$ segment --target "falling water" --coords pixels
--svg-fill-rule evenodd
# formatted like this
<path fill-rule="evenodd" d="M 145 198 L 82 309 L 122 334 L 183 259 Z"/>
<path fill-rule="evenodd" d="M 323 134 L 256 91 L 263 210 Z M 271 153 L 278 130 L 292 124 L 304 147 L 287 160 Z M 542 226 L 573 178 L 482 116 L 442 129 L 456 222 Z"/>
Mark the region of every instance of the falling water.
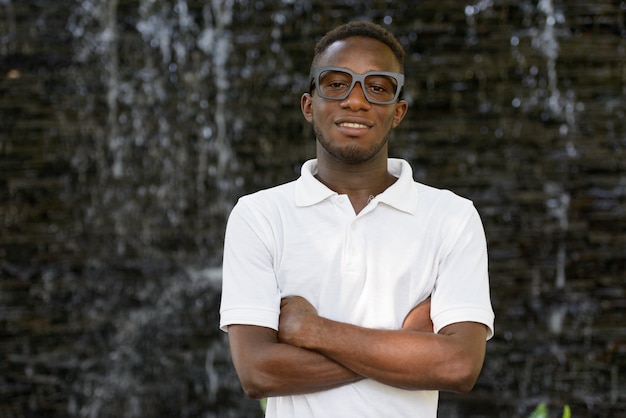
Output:
<path fill-rule="evenodd" d="M 93 258 L 117 267 L 113 269 L 100 267 L 123 282 L 131 281 L 134 290 L 127 296 L 114 287 L 106 290 L 87 314 L 93 321 L 103 317 L 112 326 L 107 357 L 101 361 L 101 371 L 82 374 L 76 383 L 76 395 L 70 402 L 70 413 L 81 416 L 142 416 L 167 413 L 171 398 L 179 398 L 185 406 L 171 405 L 173 415 L 195 416 L 209 405 L 225 402 L 218 398 L 218 389 L 237 383 L 231 371 L 222 370 L 229 365 L 228 352 L 222 336 L 212 323 L 219 289 L 219 269 L 215 264 L 220 258 L 213 248 L 221 238 L 224 220 L 229 211 L 240 180 L 234 175 L 238 165 L 228 142 L 230 119 L 227 109 L 231 87 L 227 59 L 231 51 L 232 1 L 214 1 L 203 6 L 199 18 L 192 18 L 186 0 L 175 2 L 144 0 L 139 4 L 135 28 L 139 39 L 130 30 L 120 31 L 117 1 L 85 1 L 70 19 L 69 27 L 77 45 L 76 59 L 86 65 L 103 64 L 101 79 L 90 79 L 93 73 L 77 73 L 77 81 L 87 92 L 100 82 L 107 93 L 102 125 L 96 103 L 89 103 L 90 94 L 84 93 L 85 101 L 95 110 L 85 114 L 82 122 L 97 139 L 95 157 L 92 147 L 77 147 L 82 153 L 73 158 L 88 182 L 89 160 L 97 167 L 98 179 L 91 191 L 91 204 L 86 221 L 95 227 L 114 224 L 113 232 L 101 232 L 115 241 L 114 254 L 127 260 L 121 265 L 107 253 L 110 243 L 94 249 Z M 128 48 L 137 48 L 143 53 L 132 56 L 133 62 L 121 64 L 122 56 L 128 61 Z M 137 307 L 128 304 L 128 296 L 142 301 Z M 191 244 L 198 245 L 199 252 L 184 252 Z M 193 341 L 207 339 L 207 343 L 196 347 Z M 107 305 L 125 307 L 115 312 Z M 184 269 L 177 271 L 177 263 L 182 263 Z"/>
<path fill-rule="evenodd" d="M 626 203 L 624 99 L 624 5 L 598 0 L 573 4 L 546 0 L 442 2 L 336 1 L 312 1 L 69 0 L 24 2 L 0 0 L 0 340 L 0 416 L 152 416 L 259 417 L 258 403 L 245 399 L 230 363 L 225 336 L 217 329 L 223 231 L 227 215 L 239 195 L 296 178 L 301 161 L 314 155 L 313 134 L 298 110 L 315 41 L 329 28 L 358 16 L 387 25 L 407 48 L 406 70 L 409 113 L 390 141 L 392 154 L 409 159 L 420 182 L 450 189 L 473 200 L 482 217 L 489 242 L 493 300 L 496 311 L 496 336 L 490 342 L 483 372 L 472 394 L 462 397 L 441 393 L 441 416 L 527 417 L 539 401 L 548 401 L 554 409 L 569 402 L 576 416 L 614 417 L 624 409 L 625 344 L 624 339 L 624 224 Z"/>
<path fill-rule="evenodd" d="M 528 68 L 528 73 L 525 77 L 524 83 L 528 88 L 529 95 L 515 97 L 512 102 L 512 107 L 522 109 L 524 113 L 538 114 L 543 121 L 554 121 L 560 124 L 558 135 L 563 138 L 564 146 L 563 156 L 566 160 L 577 157 L 577 150 L 569 136 L 576 131 L 576 111 L 582 109 L 582 104 L 576 104 L 574 92 L 569 90 L 564 94 L 560 91 L 557 64 L 559 56 L 559 38 L 568 36 L 568 32 L 565 28 L 565 17 L 561 11 L 556 10 L 551 0 L 539 0 L 535 8 L 528 2 L 521 2 L 520 7 L 524 10 L 526 22 L 537 21 L 537 25 L 517 30 L 512 34 L 510 42 L 513 49 L 513 55 L 521 68 Z M 554 255 L 555 271 L 555 289 L 563 289 L 566 283 L 566 274 L 567 254 L 565 237 L 568 230 L 568 213 L 570 198 L 567 188 L 567 177 L 557 181 L 546 181 L 543 188 L 546 195 L 546 208 L 548 215 L 556 221 L 554 236 L 557 248 Z M 527 63 L 528 59 L 519 48 L 522 43 L 529 40 L 534 50 L 538 51 L 543 58 L 545 67 L 543 70 L 535 64 L 528 67 Z M 560 333 L 566 309 L 558 305 L 548 317 L 549 327 L 556 334 Z M 468 10 L 473 13 L 483 9 L 476 6 Z M 540 285 L 541 281 L 533 280 L 534 286 Z"/>
<path fill-rule="evenodd" d="M 562 25 L 566 23 L 562 13 L 557 13 L 551 0 L 539 0 L 537 9 L 543 16 L 542 26 L 537 30 L 533 30 L 532 45 L 542 53 L 546 60 L 547 80 L 547 90 L 549 95 L 545 100 L 544 110 L 549 113 L 550 117 L 561 121 L 560 135 L 565 137 L 575 128 L 576 122 L 574 109 L 575 105 L 573 94 L 568 94 L 563 97 L 558 85 L 558 75 L 556 67 L 560 47 L 557 32 L 557 25 Z M 564 238 L 568 230 L 568 218 L 570 197 L 563 184 L 545 183 L 544 190 L 548 197 L 546 204 L 549 214 L 558 221 L 555 236 L 557 243 L 557 248 L 555 258 L 555 289 L 564 289 L 566 282 L 566 275 L 565 270 L 567 259 L 566 242 Z M 565 305 L 558 305 L 553 308 L 549 318 L 549 329 L 557 335 L 561 332 L 566 309 Z M 566 139 L 566 152 L 567 158 L 575 158 L 577 153 L 572 141 Z"/>

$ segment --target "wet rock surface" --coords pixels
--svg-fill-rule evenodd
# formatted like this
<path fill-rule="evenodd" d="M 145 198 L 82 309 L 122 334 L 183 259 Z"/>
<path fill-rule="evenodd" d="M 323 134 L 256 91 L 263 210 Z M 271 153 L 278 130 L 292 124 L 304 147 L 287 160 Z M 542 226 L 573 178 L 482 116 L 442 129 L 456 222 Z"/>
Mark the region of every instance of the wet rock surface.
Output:
<path fill-rule="evenodd" d="M 259 417 L 258 403 L 244 398 L 231 366 L 224 334 L 217 330 L 221 248 L 226 216 L 239 195 L 296 178 L 301 163 L 314 155 L 313 134 L 300 115 L 298 98 L 307 87 L 307 75 L 315 40 L 334 25 L 359 17 L 387 25 L 405 44 L 409 114 L 391 138 L 391 154 L 409 160 L 419 181 L 452 190 L 474 201 L 483 218 L 489 243 L 493 303 L 496 313 L 496 336 L 490 342 L 482 375 L 471 395 L 441 395 L 440 417 L 526 417 L 539 402 L 547 401 L 554 414 L 567 403 L 576 417 L 624 417 L 626 385 L 626 131 L 624 125 L 626 6 L 616 1 L 403 2 L 400 6 L 386 1 L 279 2 L 127 1 L 22 1 L 0 0 L 0 355 L 0 416 L 117 416 Z"/>

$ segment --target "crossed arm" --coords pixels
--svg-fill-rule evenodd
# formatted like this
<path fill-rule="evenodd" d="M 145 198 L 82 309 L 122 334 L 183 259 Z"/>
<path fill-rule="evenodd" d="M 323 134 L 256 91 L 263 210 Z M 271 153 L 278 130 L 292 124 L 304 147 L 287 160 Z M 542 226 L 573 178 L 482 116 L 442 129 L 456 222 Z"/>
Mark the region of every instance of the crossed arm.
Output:
<path fill-rule="evenodd" d="M 485 325 L 472 322 L 453 323 L 434 335 L 430 315 L 430 299 L 415 307 L 407 316 L 400 330 L 382 330 L 365 328 L 322 318 L 308 301 L 300 297 L 291 297 L 281 301 L 281 312 L 278 332 L 268 328 L 244 325 L 231 325 L 228 329 L 229 341 L 234 365 L 246 394 L 251 398 L 309 393 L 333 388 L 367 378 L 392 386 L 410 390 L 438 390 L 465 392 L 471 390 L 481 370 L 485 353 L 487 329 Z"/>

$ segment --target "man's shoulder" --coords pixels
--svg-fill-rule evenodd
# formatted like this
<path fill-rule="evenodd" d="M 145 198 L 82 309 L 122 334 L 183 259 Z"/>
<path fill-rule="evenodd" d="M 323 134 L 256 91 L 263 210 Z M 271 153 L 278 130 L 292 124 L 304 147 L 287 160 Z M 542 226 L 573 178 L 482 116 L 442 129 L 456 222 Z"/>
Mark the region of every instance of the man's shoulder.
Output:
<path fill-rule="evenodd" d="M 459 195 L 448 189 L 439 188 L 415 181 L 415 186 L 418 192 L 418 198 L 425 202 L 432 204 L 447 205 L 453 203 L 464 205 L 473 205 L 472 201 L 465 197 Z"/>
<path fill-rule="evenodd" d="M 405 198 L 417 198 L 419 203 L 423 205 L 434 206 L 440 205 L 459 204 L 464 206 L 473 204 L 470 200 L 461 196 L 450 190 L 430 185 L 416 180 L 413 176 L 413 170 L 409 162 L 403 159 L 395 158 L 389 158 L 388 163 L 389 171 L 395 176 L 400 178 L 401 189 Z M 409 191 L 411 187 L 415 189 L 417 193 L 413 195 L 413 190 Z"/>
<path fill-rule="evenodd" d="M 264 189 L 245 195 L 239 198 L 239 204 L 244 204 L 248 206 L 261 208 L 266 207 L 274 207 L 288 204 L 294 200 L 294 191 L 296 180 L 294 180 L 289 182 Z"/>
<path fill-rule="evenodd" d="M 477 210 L 472 200 L 457 194 L 451 190 L 439 188 L 415 182 L 418 190 L 417 197 L 417 210 L 415 215 L 422 219 L 429 219 L 434 225 L 441 223 L 448 225 L 452 225 L 458 222 L 464 223 L 470 218 L 477 214 Z"/>

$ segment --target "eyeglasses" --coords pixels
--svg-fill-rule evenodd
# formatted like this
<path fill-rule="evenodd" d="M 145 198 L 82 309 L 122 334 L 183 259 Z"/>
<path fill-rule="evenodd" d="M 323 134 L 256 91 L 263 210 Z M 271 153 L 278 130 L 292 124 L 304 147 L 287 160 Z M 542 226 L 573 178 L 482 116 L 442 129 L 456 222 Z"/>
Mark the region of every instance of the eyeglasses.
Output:
<path fill-rule="evenodd" d="M 312 79 L 311 90 L 316 85 L 316 90 L 320 97 L 332 100 L 342 100 L 348 97 L 358 81 L 366 98 L 370 103 L 377 104 L 391 104 L 396 102 L 400 96 L 404 83 L 404 75 L 400 73 L 381 71 L 370 71 L 363 74 L 357 74 L 345 68 L 328 66 L 314 67 L 311 74 Z"/>

